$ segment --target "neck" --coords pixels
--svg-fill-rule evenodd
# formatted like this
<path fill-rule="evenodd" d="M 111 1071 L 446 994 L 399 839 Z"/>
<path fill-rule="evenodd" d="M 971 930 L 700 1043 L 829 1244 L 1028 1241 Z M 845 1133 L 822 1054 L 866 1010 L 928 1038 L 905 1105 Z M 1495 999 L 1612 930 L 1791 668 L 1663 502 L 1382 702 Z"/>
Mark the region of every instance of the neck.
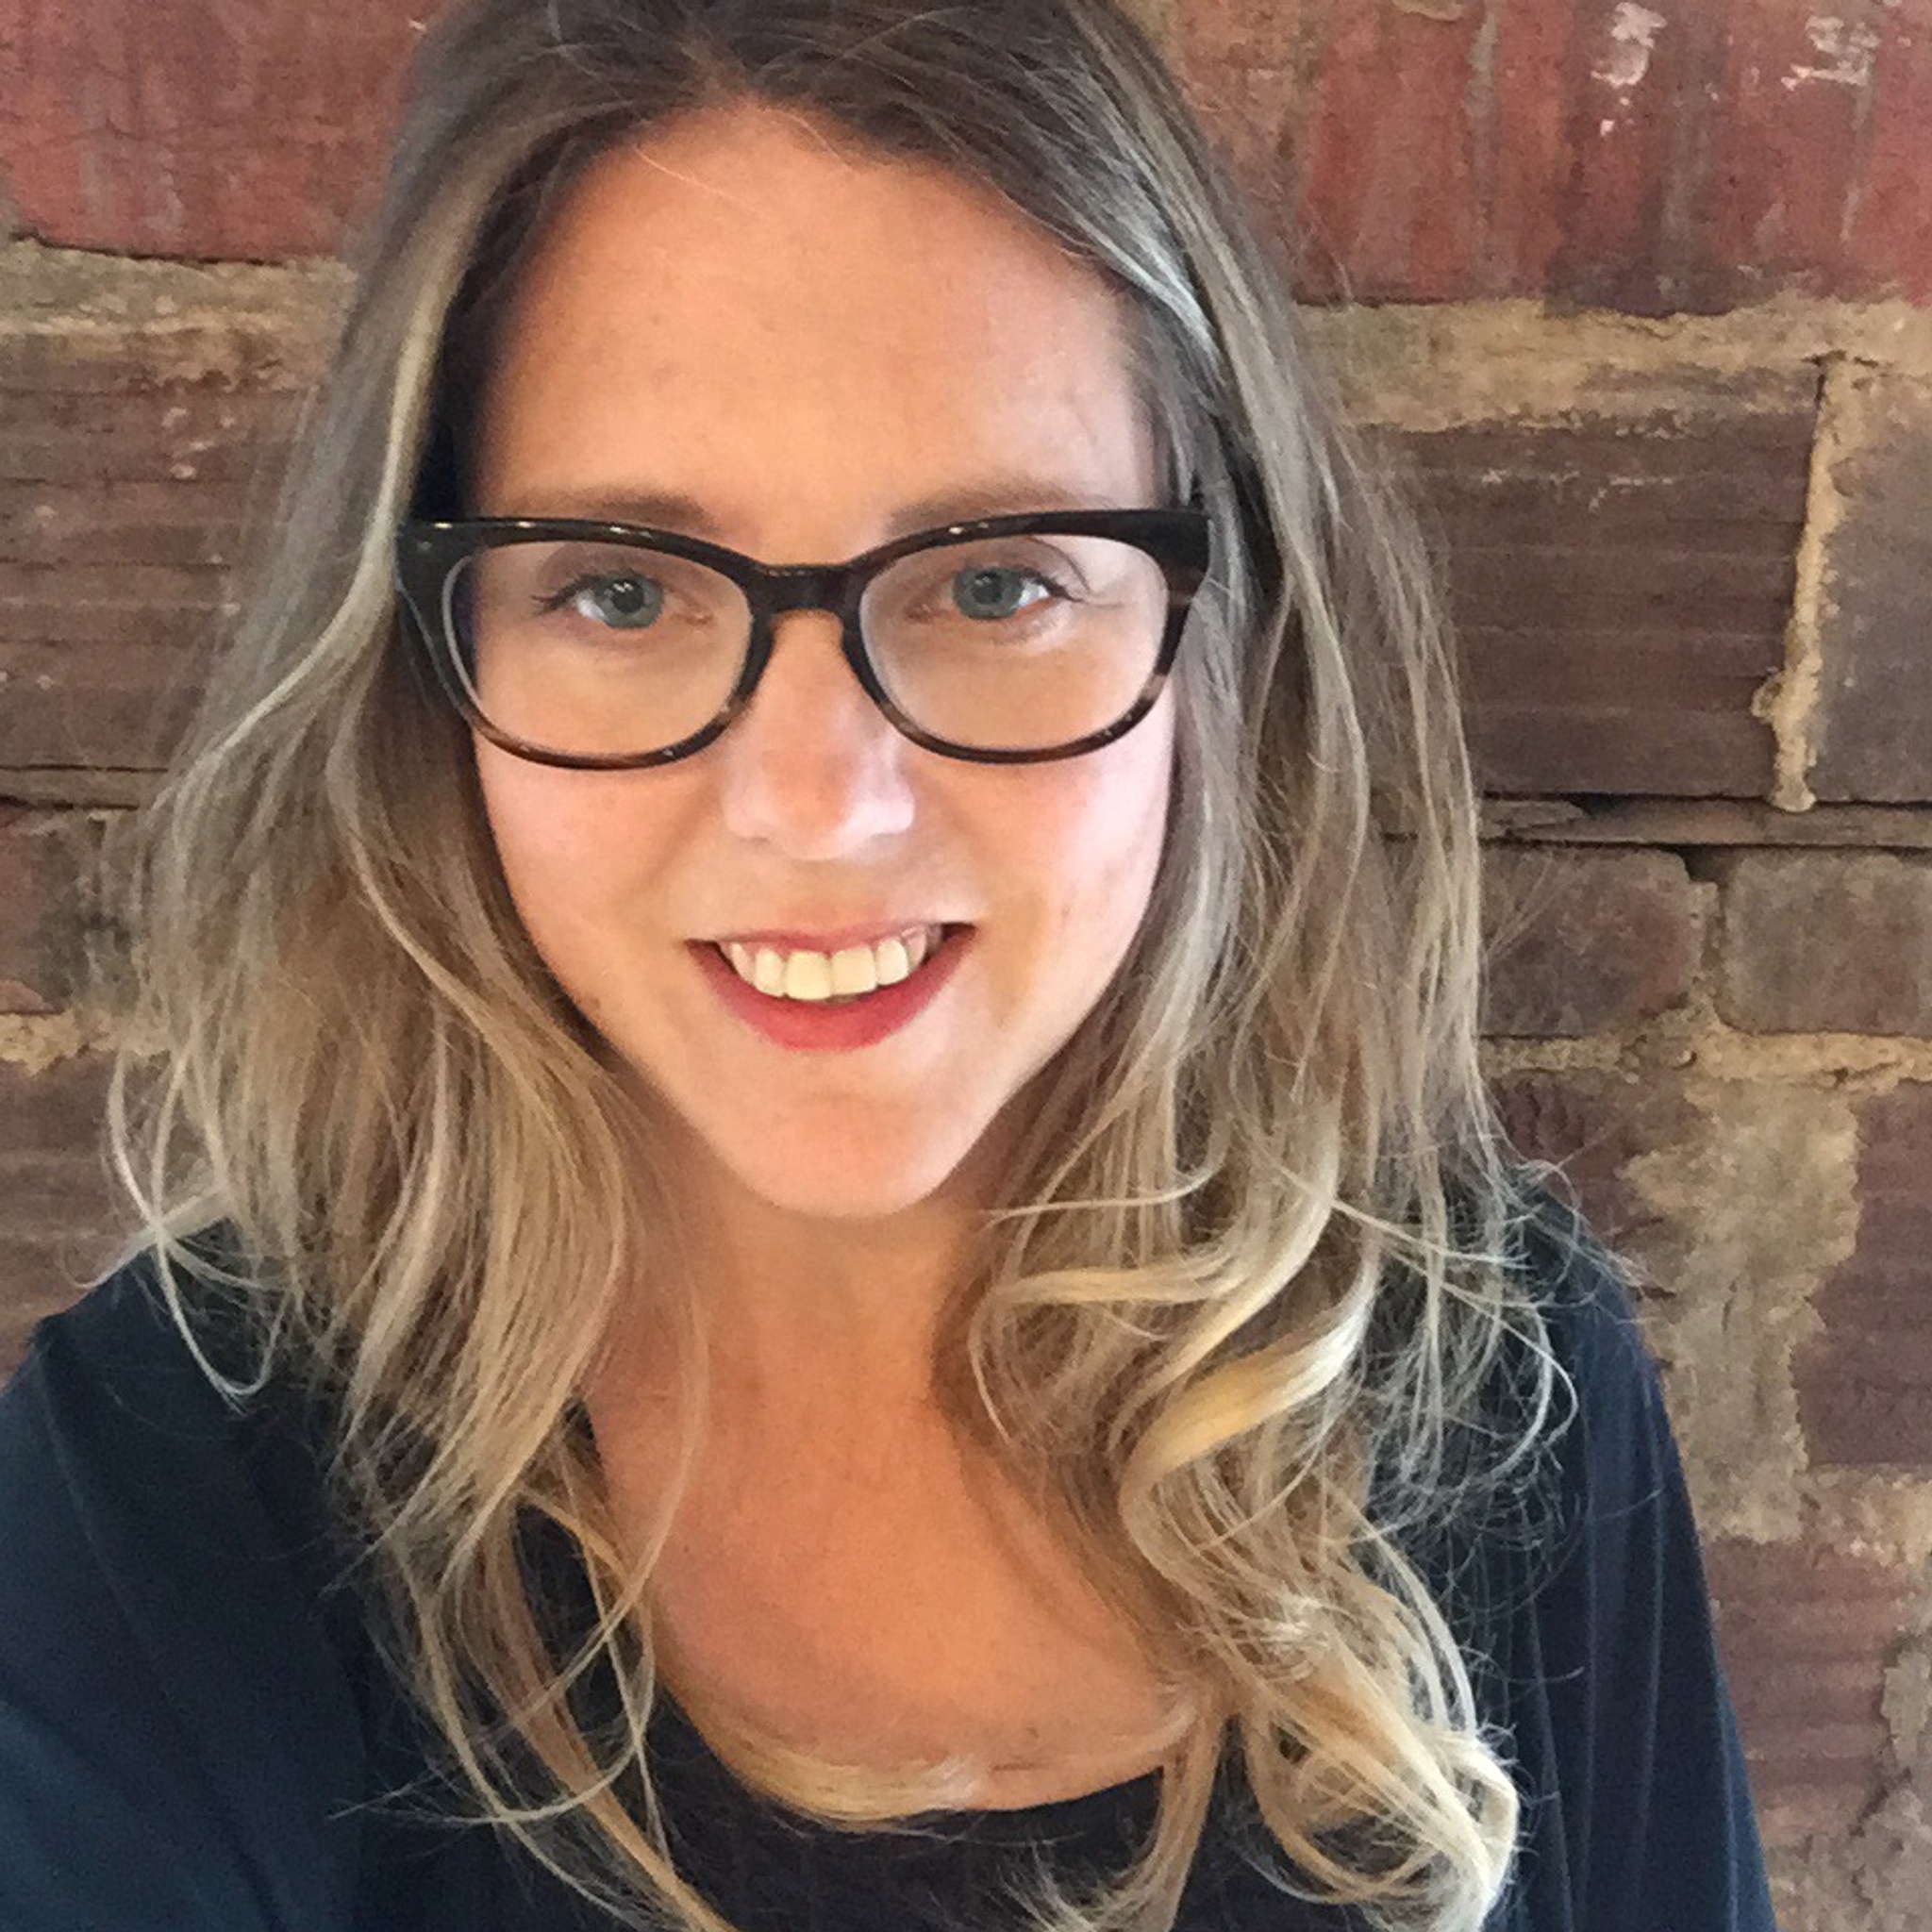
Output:
<path fill-rule="evenodd" d="M 929 1394 L 936 1344 L 944 1309 L 974 1262 L 977 1216 L 945 1204 L 927 1202 L 885 1219 L 866 1222 L 819 1221 L 758 1203 L 709 1223 L 688 1247 L 691 1274 L 718 1391 L 765 1398 L 789 1389 L 864 1389 L 872 1396 L 923 1400 Z"/>
<path fill-rule="evenodd" d="M 868 1416 L 932 1411 L 936 1346 L 947 1307 L 979 1261 L 987 1185 L 978 1161 L 957 1173 L 936 1192 L 887 1214 L 864 1218 L 818 1216 L 772 1202 L 749 1191 L 713 1159 L 680 1162 L 676 1190 L 678 1232 L 665 1256 L 667 1277 L 645 1301 L 659 1307 L 688 1295 L 705 1337 L 713 1398 L 741 1413 L 764 1414 L 775 1427 L 805 1413 L 847 1404 L 847 1426 Z M 642 1305 L 620 1320 L 611 1364 L 633 1390 L 663 1389 L 652 1367 L 675 1359 L 664 1335 Z"/>

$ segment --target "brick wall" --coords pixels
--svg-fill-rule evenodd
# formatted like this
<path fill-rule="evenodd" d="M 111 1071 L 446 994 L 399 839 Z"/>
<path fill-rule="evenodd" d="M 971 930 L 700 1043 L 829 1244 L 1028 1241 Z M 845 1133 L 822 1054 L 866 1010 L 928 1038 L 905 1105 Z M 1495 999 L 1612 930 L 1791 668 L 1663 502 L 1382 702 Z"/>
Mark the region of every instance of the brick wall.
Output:
<path fill-rule="evenodd" d="M 1142 0 L 1285 246 L 1355 412 L 1415 482 L 1451 580 L 1490 809 L 1492 1074 L 1520 1141 L 1568 1166 L 1592 1215 L 1649 1270 L 1645 1302 L 1697 1503 L 1786 1932 L 1932 1929 L 1932 0 Z M 412 23 L 388 0 L 239 9 L 212 0 L 0 0 L 0 1357 L 99 1257 L 106 1194 L 94 1144 L 115 951 L 88 884 L 98 843 L 147 787 L 195 684 L 202 637 L 341 289 L 329 258 L 366 198 Z"/>

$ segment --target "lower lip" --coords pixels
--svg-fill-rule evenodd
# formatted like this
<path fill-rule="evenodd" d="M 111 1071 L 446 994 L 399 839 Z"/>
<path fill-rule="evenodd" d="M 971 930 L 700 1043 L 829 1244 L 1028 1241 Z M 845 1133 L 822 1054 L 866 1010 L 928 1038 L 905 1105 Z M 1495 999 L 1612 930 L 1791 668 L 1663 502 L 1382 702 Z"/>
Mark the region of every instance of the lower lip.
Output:
<path fill-rule="evenodd" d="M 845 1004 L 800 1002 L 763 994 L 741 978 L 713 943 L 697 941 L 691 946 L 700 967 L 727 1008 L 774 1044 L 791 1051 L 814 1052 L 854 1051 L 878 1043 L 908 1024 L 941 991 L 962 960 L 973 934 L 969 928 L 949 930 L 940 943 L 907 979 Z"/>

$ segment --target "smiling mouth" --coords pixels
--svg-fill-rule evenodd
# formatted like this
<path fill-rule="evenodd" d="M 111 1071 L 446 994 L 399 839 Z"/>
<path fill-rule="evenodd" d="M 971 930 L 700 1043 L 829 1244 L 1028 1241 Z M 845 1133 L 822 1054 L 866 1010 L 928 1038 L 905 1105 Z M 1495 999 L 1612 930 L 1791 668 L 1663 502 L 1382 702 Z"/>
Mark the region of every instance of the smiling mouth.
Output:
<path fill-rule="evenodd" d="M 760 994 L 775 1001 L 833 1007 L 856 1004 L 884 987 L 898 985 L 915 974 L 948 938 L 966 928 L 948 924 L 914 924 L 876 941 L 827 952 L 730 941 L 711 942 L 740 980 Z"/>

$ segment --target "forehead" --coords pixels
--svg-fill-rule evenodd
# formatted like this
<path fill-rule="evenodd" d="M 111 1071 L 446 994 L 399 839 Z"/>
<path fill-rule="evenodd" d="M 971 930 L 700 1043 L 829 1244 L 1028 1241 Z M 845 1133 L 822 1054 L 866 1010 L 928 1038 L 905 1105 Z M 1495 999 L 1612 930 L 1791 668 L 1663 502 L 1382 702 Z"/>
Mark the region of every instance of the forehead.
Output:
<path fill-rule="evenodd" d="M 959 485 L 1028 475 L 1071 500 L 1144 502 L 1154 482 L 1150 429 L 1140 402 L 1127 307 L 1109 282 L 990 191 L 940 168 L 879 157 L 793 115 L 750 107 L 708 111 L 595 162 L 563 200 L 528 256 L 506 313 L 480 404 L 475 491 L 481 508 L 536 511 L 609 492 L 679 492 L 716 507 L 720 533 L 752 547 L 777 505 L 822 497 L 828 522 L 938 496 Z"/>

